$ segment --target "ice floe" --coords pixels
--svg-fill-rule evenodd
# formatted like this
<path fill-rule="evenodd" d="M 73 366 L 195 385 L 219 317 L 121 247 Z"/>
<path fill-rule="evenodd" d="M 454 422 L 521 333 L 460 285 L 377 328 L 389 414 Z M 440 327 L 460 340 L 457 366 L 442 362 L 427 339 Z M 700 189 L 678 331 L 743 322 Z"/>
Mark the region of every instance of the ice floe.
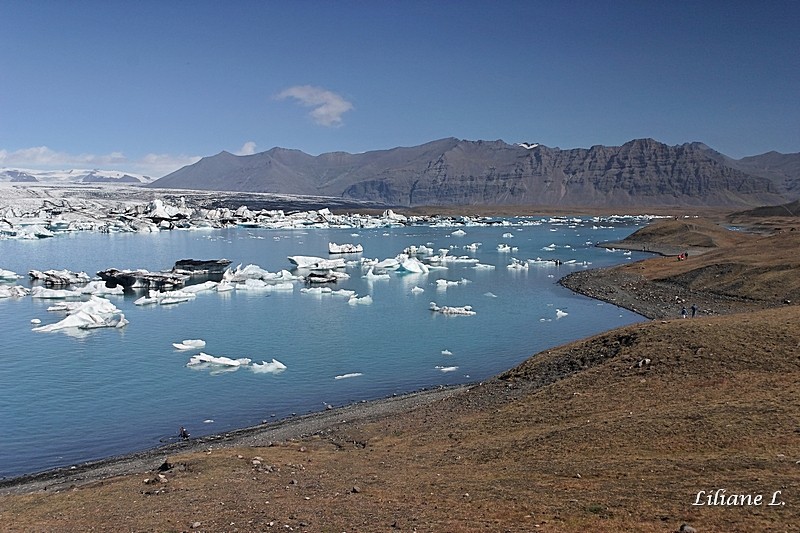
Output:
<path fill-rule="evenodd" d="M 133 302 L 136 306 L 156 304 L 161 305 L 168 305 L 186 302 L 190 301 L 196 298 L 196 293 L 175 290 L 163 292 L 154 290 L 150 290 L 147 296 L 143 296 Z"/>
<path fill-rule="evenodd" d="M 35 327 L 32 331 L 47 332 L 70 328 L 89 329 L 105 327 L 112 327 L 119 328 L 129 324 L 122 313 L 111 301 L 95 296 L 91 296 L 88 301 L 74 304 L 68 311 L 68 316 L 56 323 Z"/>
<path fill-rule="evenodd" d="M 363 246 L 360 244 L 340 244 L 329 242 L 328 247 L 330 254 L 340 254 L 359 253 L 363 253 Z"/>
<path fill-rule="evenodd" d="M 348 299 L 348 304 L 353 305 L 369 305 L 373 303 L 373 299 L 372 299 L 371 295 L 367 295 L 360 297 L 353 295 Z"/>
<path fill-rule="evenodd" d="M 40 282 L 49 287 L 61 287 L 76 284 L 83 284 L 90 281 L 90 277 L 84 272 L 74 272 L 67 270 L 48 270 L 43 272 L 36 270 L 29 270 L 29 276 L 32 280 Z"/>
<path fill-rule="evenodd" d="M 287 369 L 286 365 L 274 358 L 270 362 L 263 361 L 260 363 L 253 363 L 249 366 L 251 370 L 256 373 L 271 373 L 276 374 L 282 372 Z"/>
<path fill-rule="evenodd" d="M 556 317 L 558 318 L 562 318 L 569 315 L 568 314 L 568 313 L 560 309 L 556 309 Z"/>
<path fill-rule="evenodd" d="M 459 366 L 436 366 L 435 369 L 437 369 L 444 373 L 451 372 L 458 370 Z"/>
<path fill-rule="evenodd" d="M 340 375 L 334 376 L 335 381 L 336 380 L 347 379 L 356 377 L 360 377 L 364 374 L 360 372 L 354 372 L 352 373 L 348 373 Z"/>
<path fill-rule="evenodd" d="M 185 350 L 200 349 L 206 346 L 206 342 L 201 339 L 189 339 L 181 341 L 180 343 L 173 343 L 172 346 L 180 350 Z"/>
<path fill-rule="evenodd" d="M 450 287 L 469 284 L 472 281 L 465 278 L 460 279 L 462 280 L 454 280 L 438 279 L 435 281 L 437 290 L 444 290 Z"/>
<path fill-rule="evenodd" d="M 28 288 L 18 285 L 9 286 L 7 285 L 0 285 L 0 298 L 20 298 L 25 296 L 29 294 L 30 290 Z"/>
<path fill-rule="evenodd" d="M 203 364 L 236 367 L 250 365 L 251 359 L 245 358 L 234 359 L 223 356 L 214 356 L 201 352 L 199 354 L 192 356 L 186 366 L 198 366 Z"/>
<path fill-rule="evenodd" d="M 434 302 L 430 302 L 430 311 L 436 312 L 447 315 L 475 315 L 476 313 L 470 305 L 462 306 L 458 307 L 452 306 L 439 306 Z"/>
<path fill-rule="evenodd" d="M 58 299 L 81 298 L 82 295 L 80 291 L 76 290 L 58 289 L 51 289 L 44 287 L 37 286 L 32 288 L 30 293 L 32 298 L 47 299 Z"/>
<path fill-rule="evenodd" d="M 10 270 L 0 269 L 0 282 L 13 282 L 22 277 Z"/>

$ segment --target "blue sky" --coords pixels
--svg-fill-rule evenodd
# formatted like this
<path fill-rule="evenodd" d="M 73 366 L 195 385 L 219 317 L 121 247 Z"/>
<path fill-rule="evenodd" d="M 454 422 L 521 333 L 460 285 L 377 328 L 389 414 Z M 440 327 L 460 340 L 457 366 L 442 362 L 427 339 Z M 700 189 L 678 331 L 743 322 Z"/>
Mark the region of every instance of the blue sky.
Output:
<path fill-rule="evenodd" d="M 564 148 L 621 144 L 635 138 L 651 137 L 671 145 L 699 140 L 735 159 L 774 150 L 788 154 L 800 150 L 800 2 L 660 1 L 480 1 L 401 2 L 265 1 L 3 1 L 0 5 L 0 167 L 41 168 L 96 168 L 126 170 L 159 177 L 199 158 L 226 150 L 235 153 L 260 152 L 276 146 L 299 149 L 311 154 L 335 151 L 357 152 L 415 145 L 445 137 L 539 143 Z"/>

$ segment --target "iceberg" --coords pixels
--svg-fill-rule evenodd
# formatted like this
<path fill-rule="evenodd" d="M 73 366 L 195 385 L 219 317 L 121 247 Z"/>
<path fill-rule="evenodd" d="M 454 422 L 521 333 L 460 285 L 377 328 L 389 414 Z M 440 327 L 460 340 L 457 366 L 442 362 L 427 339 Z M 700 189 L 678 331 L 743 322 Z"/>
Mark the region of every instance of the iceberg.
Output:
<path fill-rule="evenodd" d="M 270 362 L 253 363 L 250 367 L 253 372 L 258 373 L 272 373 L 276 374 L 282 372 L 288 368 L 284 364 L 277 360 L 273 358 Z"/>
<path fill-rule="evenodd" d="M 82 298 L 81 292 L 77 290 L 55 289 L 50 289 L 42 287 L 34 287 L 31 291 L 31 298 L 50 299 Z"/>
<path fill-rule="evenodd" d="M 477 315 L 470 305 L 460 307 L 444 306 L 440 307 L 434 302 L 430 302 L 430 311 L 436 312 L 447 315 L 466 315 L 464 316 Z"/>
<path fill-rule="evenodd" d="M 556 317 L 558 318 L 562 318 L 569 315 L 568 314 L 568 313 L 563 311 L 560 309 L 556 309 Z"/>
<path fill-rule="evenodd" d="M 196 294 L 191 292 L 181 291 L 170 291 L 162 292 L 154 290 L 150 290 L 147 296 L 143 296 L 133 302 L 136 305 L 147 305 L 152 304 L 167 305 L 180 303 L 192 300 L 196 298 Z"/>
<path fill-rule="evenodd" d="M 345 379 L 362 376 L 364 374 L 359 372 L 358 372 L 354 372 L 352 373 L 348 373 L 340 375 L 334 376 L 335 381 L 336 380 Z"/>
<path fill-rule="evenodd" d="M 367 273 L 362 277 L 370 281 L 382 280 L 386 280 L 390 279 L 390 275 L 386 273 L 379 274 L 374 273 L 375 267 L 371 267 Z"/>
<path fill-rule="evenodd" d="M 48 270 L 43 272 L 36 270 L 29 270 L 29 277 L 33 280 L 42 282 L 46 286 L 65 286 L 73 284 L 82 284 L 90 281 L 90 277 L 84 272 L 74 272 L 66 270 Z"/>
<path fill-rule="evenodd" d="M 453 236 L 465 236 L 466 234 L 465 230 L 459 229 L 454 231 L 450 234 Z"/>
<path fill-rule="evenodd" d="M 288 259 L 296 268 L 303 269 L 331 269 L 342 268 L 346 266 L 345 260 L 340 258 L 334 259 L 325 259 L 320 257 L 299 255 L 297 256 L 289 256 Z"/>
<path fill-rule="evenodd" d="M 507 268 L 510 269 L 526 270 L 530 267 L 529 266 L 528 262 L 523 262 L 515 258 L 511 258 L 512 262 L 509 264 Z"/>
<path fill-rule="evenodd" d="M 234 359 L 222 356 L 214 356 L 201 352 L 199 354 L 192 356 L 190 360 L 187 364 L 187 366 L 198 366 L 204 364 L 234 367 L 250 365 L 251 359 L 246 358 Z"/>
<path fill-rule="evenodd" d="M 188 339 L 178 343 L 174 343 L 172 344 L 176 349 L 183 350 L 200 349 L 206 346 L 206 341 L 199 339 Z"/>
<path fill-rule="evenodd" d="M 23 297 L 29 294 L 30 290 L 22 286 L 18 285 L 12 286 L 0 286 L 0 298 L 8 298 L 15 297 L 13 298 Z"/>
<path fill-rule="evenodd" d="M 424 292 L 424 289 L 418 286 L 414 286 L 411 290 L 411 293 L 416 294 Z"/>
<path fill-rule="evenodd" d="M 435 368 L 445 373 L 450 372 L 456 371 L 459 367 L 457 366 L 436 366 Z"/>
<path fill-rule="evenodd" d="M 210 280 L 205 282 L 198 284 L 186 286 L 182 288 L 182 292 L 188 293 L 192 293 L 196 294 L 200 292 L 208 291 L 212 291 L 216 289 L 219 283 Z"/>
<path fill-rule="evenodd" d="M 77 290 L 82 294 L 93 294 L 98 296 L 107 295 L 124 295 L 124 289 L 119 285 L 113 288 L 107 287 L 105 282 L 101 281 L 92 281 Z"/>
<path fill-rule="evenodd" d="M 328 248 L 330 254 L 338 254 L 359 253 L 363 253 L 363 246 L 360 244 L 337 244 L 329 241 Z"/>
<path fill-rule="evenodd" d="M 144 269 L 134 270 L 120 270 L 113 268 L 97 272 L 97 275 L 111 287 L 120 285 L 124 288 L 141 288 L 168 289 L 183 286 L 189 276 L 181 274 L 173 273 L 150 272 Z"/>
<path fill-rule="evenodd" d="M 128 322 L 118 308 L 108 300 L 92 295 L 89 300 L 71 307 L 66 318 L 56 323 L 33 328 L 33 331 L 46 332 L 70 328 L 91 329 L 103 327 L 112 327 L 119 328 L 125 326 Z"/>
<path fill-rule="evenodd" d="M 438 290 L 444 290 L 448 287 L 453 286 L 464 285 L 472 282 L 468 279 L 462 278 L 461 280 L 457 281 L 448 280 L 444 279 L 436 279 L 436 285 Z"/>
<path fill-rule="evenodd" d="M 0 269 L 0 282 L 9 281 L 15 281 L 21 277 L 14 272 L 9 270 Z"/>
<path fill-rule="evenodd" d="M 371 295 L 366 295 L 362 297 L 358 297 L 354 295 L 348 299 L 348 304 L 353 305 L 368 305 L 373 303 Z"/>
<path fill-rule="evenodd" d="M 415 273 L 429 273 L 429 267 L 423 263 L 418 259 L 414 257 L 408 257 L 401 261 L 397 270 L 398 272 Z"/>

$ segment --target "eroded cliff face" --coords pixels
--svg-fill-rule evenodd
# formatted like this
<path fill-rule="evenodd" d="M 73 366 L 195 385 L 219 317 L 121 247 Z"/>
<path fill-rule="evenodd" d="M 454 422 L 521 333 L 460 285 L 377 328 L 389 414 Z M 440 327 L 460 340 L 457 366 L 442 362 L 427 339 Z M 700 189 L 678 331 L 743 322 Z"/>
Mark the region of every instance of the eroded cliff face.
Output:
<path fill-rule="evenodd" d="M 467 141 L 450 138 L 423 145 L 357 154 L 335 153 L 310 156 L 301 152 L 277 149 L 251 156 L 234 156 L 224 153 L 180 170 L 157 181 L 154 186 L 295 194 L 313 194 L 379 202 L 393 206 L 457 205 L 669 206 L 673 205 L 748 206 L 783 203 L 795 199 L 791 190 L 767 175 L 755 175 L 732 164 L 732 160 L 700 143 L 669 146 L 651 139 L 634 140 L 617 147 L 602 146 L 565 150 L 543 146 L 527 147 L 496 141 Z"/>
<path fill-rule="evenodd" d="M 779 192 L 769 179 L 752 176 L 716 161 L 703 149 L 693 145 L 671 147 L 649 139 L 632 141 L 620 147 L 595 146 L 589 149 L 558 150 L 542 146 L 527 149 L 498 142 L 463 142 L 441 155 L 419 171 L 393 172 L 354 184 L 343 192 L 344 196 L 381 201 L 396 205 L 447 205 L 451 204 L 524 205 L 668 205 L 689 204 L 730 205 L 767 203 L 780 198 Z"/>

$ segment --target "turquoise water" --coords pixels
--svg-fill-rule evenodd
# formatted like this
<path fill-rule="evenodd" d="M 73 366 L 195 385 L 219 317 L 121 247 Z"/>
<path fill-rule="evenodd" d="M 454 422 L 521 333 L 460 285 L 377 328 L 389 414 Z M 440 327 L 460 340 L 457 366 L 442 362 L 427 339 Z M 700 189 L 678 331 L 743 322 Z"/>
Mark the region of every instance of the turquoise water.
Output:
<path fill-rule="evenodd" d="M 29 270 L 67 269 L 91 274 L 106 268 L 168 270 L 178 259 L 231 259 L 234 265 L 252 263 L 272 272 L 290 268 L 287 255 L 327 256 L 327 242 L 364 244 L 362 257 L 383 259 L 397 255 L 409 244 L 451 249 L 450 255 L 467 255 L 497 268 L 481 271 L 466 263 L 450 264 L 447 270 L 416 275 L 392 273 L 389 280 L 367 282 L 359 265 L 346 268 L 351 277 L 337 286 L 373 296 L 372 305 L 348 305 L 346 297 L 301 294 L 299 282 L 291 292 L 203 292 L 193 301 L 171 306 L 134 306 L 138 294 L 108 297 L 131 321 L 125 328 L 93 330 L 79 335 L 33 332 L 31 318 L 48 325 L 64 316 L 45 310 L 55 302 L 30 298 L 0 300 L 0 477 L 12 476 L 157 446 L 184 425 L 195 437 L 334 406 L 432 387 L 483 380 L 513 366 L 544 349 L 642 319 L 638 315 L 573 294 L 555 282 L 575 269 L 604 266 L 644 257 L 594 248 L 593 243 L 624 238 L 642 223 L 620 221 L 599 229 L 588 219 L 580 223 L 546 223 L 537 226 L 465 227 L 466 236 L 453 236 L 454 227 L 411 227 L 362 230 L 342 229 L 275 230 L 239 229 L 164 232 L 152 234 L 71 234 L 38 241 L 0 240 L 0 267 L 25 276 Z M 172 342 L 198 338 L 208 342 L 203 351 L 214 356 L 283 362 L 288 368 L 280 374 L 256 373 L 247 367 L 224 373 L 186 367 L 192 353 L 173 349 Z M 511 258 L 576 260 L 575 265 L 533 265 L 526 270 L 507 269 Z M 445 316 L 429 311 L 430 301 L 442 305 L 473 305 L 476 316 Z M 466 280 L 470 282 L 437 291 L 436 279 Z M 496 247 L 501 241 L 520 248 L 511 254 L 498 252 Z M 473 242 L 483 243 L 474 253 L 461 248 Z M 557 319 L 556 308 L 569 314 Z M 335 376 L 362 374 L 340 380 Z M 541 250 L 556 243 L 555 251 Z M 415 285 L 425 290 L 412 294 Z"/>

